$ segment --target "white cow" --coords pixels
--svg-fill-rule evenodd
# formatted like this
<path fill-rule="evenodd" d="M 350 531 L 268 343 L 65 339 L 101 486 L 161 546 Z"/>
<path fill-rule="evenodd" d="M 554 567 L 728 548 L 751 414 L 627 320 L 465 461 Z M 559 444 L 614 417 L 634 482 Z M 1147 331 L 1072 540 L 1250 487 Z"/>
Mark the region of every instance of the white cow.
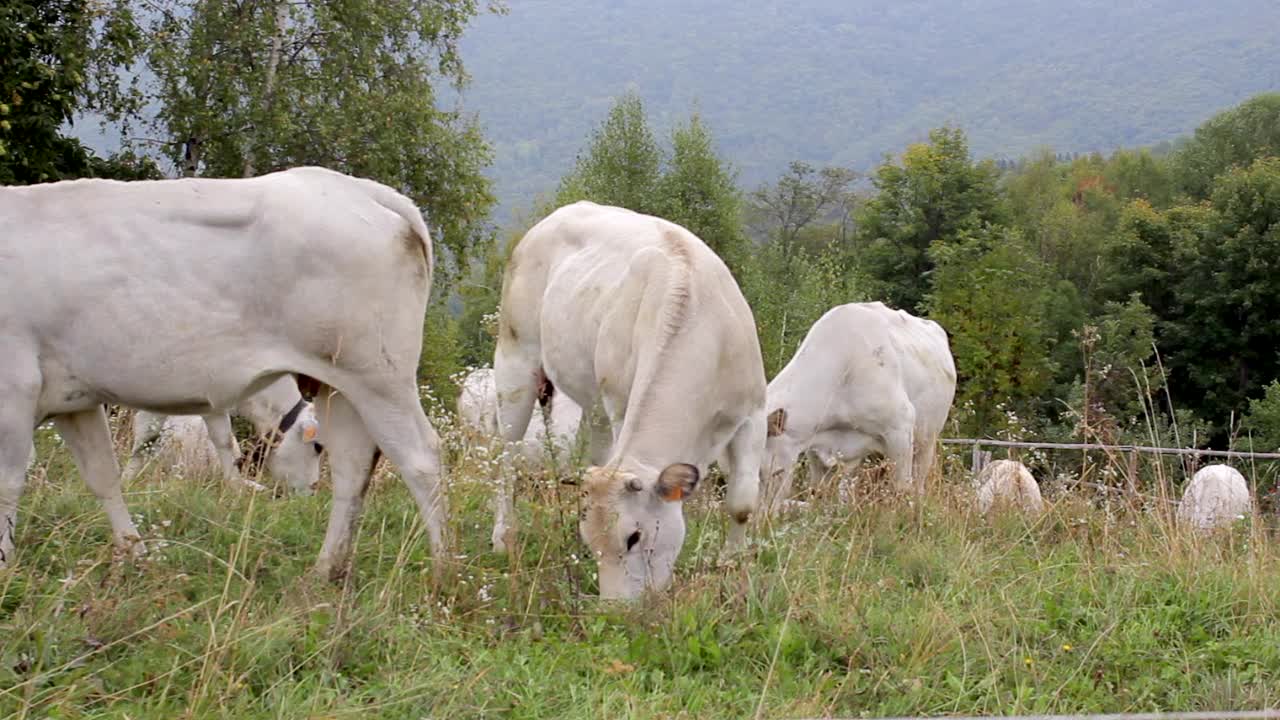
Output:
<path fill-rule="evenodd" d="M 343 571 L 376 451 L 380 448 L 399 469 L 420 507 L 435 555 L 441 558 L 445 512 L 438 438 L 421 408 L 416 376 L 433 267 L 431 241 L 422 214 L 410 199 L 379 183 L 309 166 L 246 179 L 195 179 L 128 182 L 91 179 L 0 189 L 0 492 L 0 563 L 12 557 L 15 520 L 32 429 L 49 417 L 73 453 L 85 482 L 102 502 L 118 545 L 143 551 L 121 494 L 121 481 L 103 406 L 112 403 L 168 414 L 225 414 L 287 372 L 312 378 L 337 391 L 317 394 L 322 439 L 329 452 L 334 486 L 331 516 L 315 570 L 334 577 Z"/>
<path fill-rule="evenodd" d="M 1212 464 L 1198 470 L 1186 487 L 1177 512 L 1179 519 L 1197 529 L 1208 530 L 1230 524 L 1238 518 L 1252 513 L 1252 500 L 1246 480 L 1236 469 L 1224 464 Z"/>
<path fill-rule="evenodd" d="M 837 457 L 854 463 L 877 451 L 891 461 L 897 489 L 923 493 L 934 458 L 936 442 L 952 406 L 956 383 L 955 367 L 946 333 L 937 323 L 873 302 L 836 305 L 815 322 L 792 359 L 768 385 L 768 439 L 764 469 L 774 482 L 768 483 L 771 511 L 779 509 L 789 493 L 794 466 L 801 453 L 808 453 L 809 466 L 816 479 Z"/>
<path fill-rule="evenodd" d="M 518 447 L 522 455 L 529 462 L 538 463 L 545 461 L 548 444 L 561 456 L 567 456 L 575 442 L 582 417 L 582 410 L 573 400 L 562 393 L 551 393 L 546 397 L 551 425 L 550 434 L 542 413 L 537 407 L 531 414 L 528 427 Z M 468 426 L 487 436 L 498 436 L 497 407 L 497 392 L 492 368 L 476 368 L 464 378 L 457 405 L 460 419 Z"/>
<path fill-rule="evenodd" d="M 606 598 L 634 598 L 646 587 L 667 587 L 685 534 L 681 500 L 694 490 L 708 464 L 727 448 L 729 473 L 725 506 L 731 518 L 727 547 L 735 551 L 745 544 L 746 524 L 757 503 L 759 468 L 765 433 L 765 377 L 753 315 L 724 262 L 690 231 L 666 220 L 614 207 L 581 202 L 559 208 L 532 228 L 516 245 L 505 272 L 495 362 L 501 428 L 508 442 L 523 437 L 544 380 L 585 409 L 591 431 L 591 462 L 584 478 L 579 533 L 598 560 L 600 595 Z M 494 549 L 502 553 L 514 541 L 515 523 L 509 486 L 499 490 L 493 536 Z"/>
<path fill-rule="evenodd" d="M 1002 506 L 1015 507 L 1027 514 L 1036 515 L 1044 511 L 1044 506 L 1039 487 L 1032 474 L 1021 462 L 1003 459 L 988 463 L 979 473 L 975 479 L 977 506 L 980 513 L 985 514 Z"/>
<path fill-rule="evenodd" d="M 168 416 L 143 410 L 136 411 L 132 421 L 132 451 L 123 475 L 126 482 L 136 476 L 147 463 L 147 454 L 153 454 L 163 465 L 178 465 L 190 472 L 208 472 L 219 466 L 227 483 L 263 489 L 261 485 L 242 477 L 238 468 L 245 465 L 253 472 L 264 462 L 273 477 L 283 480 L 295 494 L 311 495 L 319 481 L 321 444 L 315 442 L 319 430 L 314 405 L 303 398 L 292 375 L 284 375 L 238 404 L 234 412 L 249 419 L 256 433 L 251 452 L 242 456 L 227 415 L 208 416 L 182 415 Z"/>

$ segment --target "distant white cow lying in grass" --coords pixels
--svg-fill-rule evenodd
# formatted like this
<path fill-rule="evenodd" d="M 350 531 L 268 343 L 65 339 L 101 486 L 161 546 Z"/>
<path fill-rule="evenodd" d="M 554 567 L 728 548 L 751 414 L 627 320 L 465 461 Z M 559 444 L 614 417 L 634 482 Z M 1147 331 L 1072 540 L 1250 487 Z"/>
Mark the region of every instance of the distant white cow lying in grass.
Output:
<path fill-rule="evenodd" d="M 326 385 L 315 401 L 333 477 L 332 509 L 315 570 L 336 579 L 343 572 L 376 452 L 386 453 L 414 495 L 436 558 L 444 558 L 445 497 L 442 492 L 439 440 L 422 409 L 416 377 L 433 269 L 433 251 L 427 225 L 415 202 L 383 184 L 309 166 L 243 179 L 191 178 L 132 182 L 86 179 L 0 189 L 0 534 L 0 565 L 9 562 L 33 429 L 50 418 L 74 456 L 82 478 L 102 503 L 118 546 L 144 550 L 121 493 L 121 481 L 103 403 L 172 414 L 222 415 L 284 374 L 307 376 Z"/>
<path fill-rule="evenodd" d="M 528 231 L 515 247 L 505 273 L 494 363 L 502 434 L 508 442 L 523 438 L 544 380 L 584 409 L 591 425 L 591 462 L 584 478 L 578 532 L 598 562 L 601 597 L 634 598 L 646 589 L 667 587 L 686 533 L 681 501 L 695 489 L 708 464 L 723 451 L 727 455 L 728 477 L 725 507 L 731 519 L 725 546 L 732 552 L 746 544 L 746 525 L 756 505 L 765 429 L 765 378 L 754 317 L 733 277 L 721 259 L 689 230 L 660 218 L 581 201 L 556 210 Z M 504 487 L 498 499 L 493 538 L 495 550 L 503 551 L 512 543 L 515 527 L 510 490 Z"/>
<path fill-rule="evenodd" d="M 1252 512 L 1252 500 L 1247 483 L 1242 474 L 1230 466 L 1222 464 L 1212 464 L 1198 470 L 1185 488 L 1177 513 L 1179 519 L 1195 528 L 1207 530 L 1227 525 Z"/>
<path fill-rule="evenodd" d="M 1021 462 L 1003 459 L 988 463 L 979 473 L 975 479 L 977 505 L 979 512 L 984 514 L 1004 508 L 1015 508 L 1029 515 L 1037 515 L 1044 511 L 1044 504 L 1038 485 L 1030 471 Z"/>
<path fill-rule="evenodd" d="M 949 413 L 956 387 L 956 370 L 945 331 L 936 323 L 875 302 L 835 306 L 815 322 L 794 356 L 768 386 L 768 439 L 764 469 L 774 481 L 768 484 L 772 510 L 779 509 L 789 494 L 794 467 L 801 453 L 807 454 L 812 479 L 818 479 L 836 458 L 855 463 L 876 451 L 892 462 L 895 487 L 922 494 L 934 459 L 936 442 Z"/>
<path fill-rule="evenodd" d="M 132 450 L 122 477 L 127 481 L 137 475 L 148 462 L 148 455 L 162 467 L 177 466 L 189 472 L 209 472 L 220 466 L 224 479 L 232 485 L 241 484 L 260 490 L 262 486 L 242 476 L 240 470 L 257 471 L 263 463 L 274 478 L 284 481 L 293 492 L 300 495 L 311 495 L 319 481 L 321 445 L 316 440 L 319 428 L 313 404 L 303 398 L 292 375 L 284 375 L 237 405 L 235 413 L 249 419 L 256 432 L 250 452 L 242 456 L 227 415 L 166 415 L 142 410 L 136 411 L 132 423 Z"/>
<path fill-rule="evenodd" d="M 558 457 L 566 458 L 574 445 L 582 418 L 582 410 L 573 400 L 563 393 L 552 392 L 548 385 L 547 392 L 540 393 L 539 405 L 549 404 L 550 435 L 540 407 L 534 407 L 527 429 L 518 449 L 527 461 L 540 464 L 547 459 L 548 443 Z M 498 438 L 497 392 L 492 368 L 476 368 L 464 378 L 457 404 L 459 416 L 463 423 L 486 436 Z"/>

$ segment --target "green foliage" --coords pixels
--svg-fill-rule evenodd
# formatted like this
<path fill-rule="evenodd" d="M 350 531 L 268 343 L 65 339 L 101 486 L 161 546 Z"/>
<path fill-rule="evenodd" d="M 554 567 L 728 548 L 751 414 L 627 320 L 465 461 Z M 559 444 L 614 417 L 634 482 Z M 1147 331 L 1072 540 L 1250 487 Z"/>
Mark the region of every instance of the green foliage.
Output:
<path fill-rule="evenodd" d="M 1273 320 L 1280 315 L 1280 298 L 1275 281 L 1280 275 L 1280 158 L 1267 158 L 1220 176 L 1213 186 L 1208 226 L 1190 238 L 1193 243 L 1180 256 L 1174 285 L 1179 313 L 1168 318 L 1168 339 L 1177 353 L 1177 386 L 1184 395 L 1203 398 L 1200 409 L 1221 424 L 1231 413 L 1244 411 L 1247 396 L 1258 396 L 1264 383 L 1280 375 L 1280 329 Z"/>
<path fill-rule="evenodd" d="M 858 214 L 858 239 L 865 269 L 877 282 L 876 290 L 889 304 L 911 311 L 919 310 L 928 288 L 934 263 L 929 251 L 934 244 L 955 242 L 989 224 L 1002 222 L 1003 213 L 996 187 L 997 168 L 990 162 L 972 163 L 964 133 L 958 129 L 943 127 L 930 132 L 930 143 L 908 146 L 899 165 L 892 162 L 882 164 L 871 179 L 878 192 L 865 203 Z"/>
<path fill-rule="evenodd" d="M 478 261 L 473 263 L 471 275 L 460 283 L 458 290 L 462 303 L 462 311 L 457 321 L 461 356 L 460 363 L 465 366 L 478 366 L 491 365 L 496 341 L 496 315 L 500 304 L 504 262 L 507 254 L 493 238 L 475 248 Z M 508 247 L 518 239 L 518 235 L 509 240 Z"/>
<path fill-rule="evenodd" d="M 167 142 L 167 156 L 186 173 L 235 178 L 302 164 L 320 165 L 381 181 L 403 192 L 425 209 L 436 240 L 461 267 L 494 200 L 483 171 L 493 156 L 474 119 L 437 106 L 441 84 L 461 88 L 467 81 L 457 46 L 462 32 L 480 9 L 477 0 L 321 3 L 297 3 L 271 0 L 231 3 L 220 0 L 163 0 L 153 10 L 148 28 L 147 68 L 155 75 L 159 112 L 147 124 Z"/>
<path fill-rule="evenodd" d="M 658 187 L 661 175 L 662 153 L 649 127 L 642 101 L 635 93 L 628 92 L 618 99 L 600 127 L 594 130 L 585 153 L 579 154 L 573 171 L 562 179 L 555 199 L 556 205 L 564 205 L 581 200 L 589 200 L 601 204 L 617 206 L 648 214 L 660 214 L 664 204 L 658 199 Z"/>
<path fill-rule="evenodd" d="M 803 239 L 814 245 L 812 234 L 834 224 L 839 226 L 838 241 L 842 246 L 847 239 L 847 231 L 854 200 L 850 187 L 856 178 L 856 173 L 846 168 L 828 166 L 818 169 L 805 162 L 793 161 L 786 172 L 772 185 L 765 184 L 751 194 L 751 215 L 757 234 L 779 245 L 784 267 L 795 257 Z"/>
<path fill-rule="evenodd" d="M 95 157 L 78 139 L 64 136 L 61 129 L 78 111 L 94 109 L 111 114 L 123 97 L 114 71 L 130 62 L 136 53 L 136 36 L 127 31 L 130 15 L 126 4 L 100 5 L 83 0 L 18 0 L 0 5 L 0 184 L 28 184 L 80 177 L 130 175 L 124 164 Z"/>
<path fill-rule="evenodd" d="M 424 321 L 424 340 L 417 373 L 419 382 L 440 401 L 445 409 L 451 411 L 455 410 L 456 394 L 451 377 L 463 368 L 463 351 L 466 341 L 458 319 L 451 314 L 445 302 L 437 301 L 429 304 Z"/>
<path fill-rule="evenodd" d="M 735 182 L 735 173 L 716 152 L 714 140 L 709 129 L 696 112 L 686 124 L 678 125 L 672 133 L 672 150 L 667 168 L 657 183 L 657 191 L 662 207 L 662 216 L 690 230 L 733 267 L 737 267 L 745 250 L 745 236 L 742 224 L 742 198 Z"/>
<path fill-rule="evenodd" d="M 1182 188 L 1195 199 L 1209 197 L 1216 177 L 1230 169 L 1247 167 L 1257 159 L 1269 156 L 1280 156 L 1280 93 L 1272 92 L 1258 95 L 1230 110 L 1220 113 L 1199 127 L 1192 138 L 1176 153 L 1175 162 Z"/>
<path fill-rule="evenodd" d="M 1043 394 L 1051 385 L 1054 369 L 1050 360 L 1050 336 L 1047 328 L 1054 286 L 1050 270 L 1024 247 L 1023 239 L 1017 232 L 989 230 L 968 239 L 935 243 L 930 254 L 936 268 L 932 277 L 932 287 L 925 303 L 929 317 L 947 329 L 956 363 L 958 383 L 955 405 L 963 410 L 961 432 L 982 436 L 1003 425 L 1008 411 L 1033 418 L 1040 415 L 1044 401 Z"/>
<path fill-rule="evenodd" d="M 813 323 L 827 311 L 837 305 L 866 299 L 861 278 L 843 266 L 837 252 L 829 251 L 813 255 L 803 254 L 787 256 L 781 243 L 770 243 L 760 248 L 743 262 L 738 280 L 741 289 L 752 310 L 755 319 L 767 378 L 771 378 L 789 362 Z"/>
<path fill-rule="evenodd" d="M 1274 380 L 1263 389 L 1263 395 L 1250 401 L 1248 412 L 1242 423 L 1242 428 L 1247 434 L 1247 439 L 1241 440 L 1241 448 L 1259 452 L 1280 452 L 1280 381 Z"/>

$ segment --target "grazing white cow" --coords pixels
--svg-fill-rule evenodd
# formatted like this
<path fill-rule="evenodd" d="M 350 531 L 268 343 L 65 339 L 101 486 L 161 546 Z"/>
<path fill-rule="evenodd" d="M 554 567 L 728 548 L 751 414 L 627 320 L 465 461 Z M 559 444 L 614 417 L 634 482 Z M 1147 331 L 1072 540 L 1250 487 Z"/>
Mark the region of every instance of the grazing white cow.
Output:
<path fill-rule="evenodd" d="M 73 454 L 85 482 L 101 500 L 119 545 L 143 551 L 121 493 L 121 481 L 103 406 L 112 403 L 168 414 L 225 414 L 287 372 L 315 379 L 335 391 L 316 395 L 321 437 L 330 455 L 334 488 L 329 526 L 315 568 L 333 578 L 342 572 L 376 452 L 380 449 L 396 464 L 420 508 L 436 558 L 442 556 L 445 511 L 438 438 L 421 408 L 416 376 L 433 267 L 431 241 L 423 216 L 411 200 L 380 183 L 308 166 L 246 179 L 189 179 L 129 182 L 88 179 L 0 189 L 0 485 L 0 564 L 12 557 L 15 520 L 33 428 L 50 417 Z"/>
<path fill-rule="evenodd" d="M 241 476 L 239 469 L 243 465 L 253 470 L 264 462 L 272 476 L 284 481 L 293 492 L 300 495 L 311 495 L 319 481 L 321 444 L 315 442 L 319 429 L 313 404 L 303 398 L 292 375 L 284 375 L 238 404 L 234 412 L 249 419 L 256 433 L 251 452 L 242 456 L 226 415 L 204 417 L 189 415 L 171 416 L 140 410 L 133 416 L 131 457 L 122 475 L 127 482 L 145 467 L 148 450 L 165 465 L 178 465 L 192 472 L 207 472 L 219 466 L 226 481 L 233 485 L 244 485 L 261 490 L 262 486 Z"/>
<path fill-rule="evenodd" d="M 1003 459 L 988 463 L 979 473 L 975 479 L 977 490 L 977 506 L 980 513 L 986 514 L 1003 506 L 1015 507 L 1030 515 L 1037 515 L 1044 510 L 1043 500 L 1037 483 L 1029 470 L 1021 462 Z"/>
<path fill-rule="evenodd" d="M 792 359 L 768 385 L 768 439 L 764 468 L 770 478 L 771 510 L 779 509 L 789 493 L 794 466 L 801 453 L 808 453 L 810 471 L 821 475 L 835 456 L 854 463 L 877 451 L 892 462 L 896 488 L 923 493 L 934 456 L 936 443 L 950 410 L 955 393 L 956 373 L 947 335 L 937 323 L 874 302 L 836 305 L 815 322 Z"/>
<path fill-rule="evenodd" d="M 735 551 L 745 544 L 746 524 L 757 503 L 759 467 L 765 434 L 765 377 L 753 315 L 726 265 L 701 240 L 680 225 L 624 209 L 581 202 L 558 209 L 532 228 L 516 245 L 505 272 L 495 364 L 500 426 L 507 442 L 523 437 L 544 380 L 584 409 L 591 432 L 591 462 L 584 478 L 579 534 L 598 560 L 600 596 L 631 599 L 647 588 L 667 587 L 685 534 L 681 502 L 697 485 L 708 464 L 726 449 L 729 469 L 725 506 L 731 518 L 727 547 Z M 493 543 L 496 551 L 503 552 L 514 539 L 515 523 L 509 486 L 497 497 Z"/>
<path fill-rule="evenodd" d="M 1224 464 L 1212 464 L 1204 467 L 1197 471 L 1185 489 L 1177 514 L 1181 520 L 1198 529 L 1207 530 L 1227 525 L 1252 512 L 1252 500 L 1246 480 L 1236 469 Z"/>
<path fill-rule="evenodd" d="M 519 446 L 520 453 L 530 462 L 539 463 L 545 460 L 548 442 L 558 454 L 567 455 L 575 442 L 582 417 L 582 410 L 573 400 L 562 393 L 549 393 L 545 399 L 549 405 L 550 433 L 542 414 L 537 408 L 531 414 L 528 427 Z M 460 418 L 465 424 L 488 436 L 498 436 L 497 407 L 497 392 L 492 368 L 476 368 L 464 378 L 457 405 Z"/>

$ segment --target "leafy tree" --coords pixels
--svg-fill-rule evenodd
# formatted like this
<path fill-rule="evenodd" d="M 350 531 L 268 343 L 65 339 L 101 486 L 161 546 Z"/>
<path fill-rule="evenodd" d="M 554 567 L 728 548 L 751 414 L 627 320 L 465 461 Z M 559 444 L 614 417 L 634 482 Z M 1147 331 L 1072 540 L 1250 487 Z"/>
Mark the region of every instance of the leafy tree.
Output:
<path fill-rule="evenodd" d="M 962 130 L 945 127 L 930 131 L 930 142 L 910 146 L 903 155 L 901 165 L 885 161 L 871 178 L 877 193 L 865 203 L 858 216 L 858 245 L 866 269 L 881 285 L 879 292 L 890 304 L 910 310 L 919 309 L 929 286 L 929 276 L 935 264 L 928 250 L 937 242 L 953 242 L 968 234 L 978 232 L 984 225 L 1002 222 L 1004 215 L 996 185 L 997 170 L 991 161 L 974 164 L 970 159 L 967 141 Z"/>
<path fill-rule="evenodd" d="M 1048 268 L 1026 249 L 1025 240 L 1012 230 L 989 228 L 969 237 L 934 244 L 931 253 L 936 268 L 925 304 L 929 317 L 947 329 L 957 369 L 958 383 L 955 403 L 963 431 L 986 435 L 1005 424 L 1008 411 L 1032 417 L 1041 414 L 1045 391 L 1051 387 L 1054 368 L 1050 360 L 1050 335 L 1047 324 L 1053 288 L 1052 275 Z"/>
<path fill-rule="evenodd" d="M 1204 215 L 1200 231 L 1190 235 L 1176 259 L 1175 304 L 1167 320 L 1165 335 L 1176 350 L 1177 385 L 1185 396 L 1194 399 L 1204 415 L 1218 423 L 1245 409 L 1246 398 L 1260 395 L 1263 384 L 1280 375 L 1280 328 L 1274 321 L 1280 314 L 1280 179 L 1280 158 L 1266 158 L 1219 176 L 1211 191 L 1211 213 Z"/>
<path fill-rule="evenodd" d="M 156 78 L 154 91 L 161 110 L 147 122 L 164 144 L 168 157 L 187 174 L 239 177 L 310 163 L 378 180 L 399 189 L 424 208 L 443 255 L 462 266 L 493 201 L 489 182 L 482 173 L 492 154 L 473 118 L 438 107 L 436 89 L 441 82 L 461 89 L 467 80 L 457 46 L 468 22 L 480 11 L 478 0 L 325 3 L 276 0 L 160 0 L 149 5 L 147 65 Z M 495 2 L 488 9 L 502 11 Z"/>
<path fill-rule="evenodd" d="M 657 194 L 660 199 L 662 217 L 684 226 L 705 242 L 732 267 L 738 267 L 745 251 L 745 237 L 742 224 L 742 200 L 732 169 L 716 153 L 711 132 L 695 112 L 686 124 L 678 125 L 672 133 L 672 151 L 668 167 L 657 183 Z"/>
<path fill-rule="evenodd" d="M 801 254 L 785 259 L 782 243 L 768 243 L 745 260 L 740 272 L 739 284 L 755 318 L 767 377 L 772 378 L 792 357 L 812 325 L 828 310 L 836 305 L 865 299 L 860 276 L 845 270 L 837 253 L 829 251 L 813 256 Z"/>
<path fill-rule="evenodd" d="M 1269 156 L 1280 156 L 1280 92 L 1259 94 L 1236 107 L 1216 115 L 1197 129 L 1193 138 L 1176 153 L 1174 160 L 1182 188 L 1194 198 L 1206 198 L 1210 194 L 1216 177 L 1231 168 L 1248 166 L 1256 159 Z"/>
<path fill-rule="evenodd" d="M 62 128 L 79 110 L 97 110 L 111 117 L 129 106 L 130 95 L 122 89 L 115 71 L 135 58 L 138 40 L 127 4 L 101 5 L 82 0 L 16 0 L 0 5 L 0 184 L 25 184 L 88 176 L 143 177 L 155 175 L 155 167 L 128 155 L 105 160 L 97 157 L 76 139 L 62 135 Z"/>
<path fill-rule="evenodd" d="M 1242 443 L 1242 449 L 1251 449 L 1257 452 L 1280 452 L 1280 381 L 1274 380 L 1263 388 L 1263 396 L 1250 400 L 1248 412 L 1242 422 L 1242 428 L 1248 435 L 1248 440 Z"/>
<path fill-rule="evenodd" d="M 756 230 L 768 240 L 780 244 L 783 266 L 790 265 L 803 233 L 833 216 L 847 226 L 848 211 L 852 206 L 853 198 L 850 188 L 857 177 L 853 170 L 840 167 L 826 167 L 818 169 L 805 162 L 793 161 L 775 184 L 761 186 L 751 194 L 752 213 Z"/>
<path fill-rule="evenodd" d="M 615 102 L 601 126 L 594 130 L 586 151 L 578 156 L 574 169 L 561 181 L 555 200 L 557 205 L 565 205 L 580 200 L 589 200 L 602 204 L 618 206 L 645 213 L 659 215 L 663 209 L 658 190 L 661 175 L 662 153 L 649 127 L 642 100 L 632 92 L 627 92 Z"/>

